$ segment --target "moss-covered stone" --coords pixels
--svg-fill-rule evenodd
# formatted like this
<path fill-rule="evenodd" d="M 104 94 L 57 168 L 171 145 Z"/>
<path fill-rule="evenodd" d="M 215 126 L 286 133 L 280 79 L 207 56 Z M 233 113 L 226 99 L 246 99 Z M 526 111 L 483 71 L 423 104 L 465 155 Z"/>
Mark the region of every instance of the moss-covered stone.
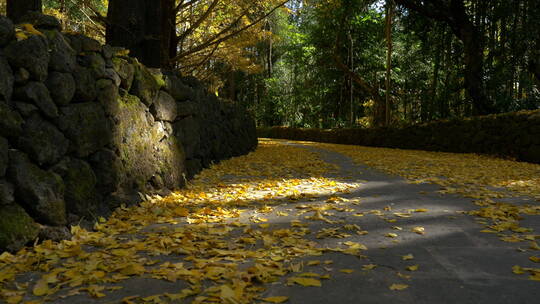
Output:
<path fill-rule="evenodd" d="M 181 146 L 169 132 L 162 122 L 155 122 L 147 117 L 147 107 L 135 96 L 128 94 L 118 100 L 119 104 L 119 115 L 113 119 L 117 122 L 113 142 L 119 151 L 120 159 L 124 166 L 126 179 L 125 185 L 131 185 L 139 191 L 147 191 L 153 176 L 159 175 L 164 182 L 166 187 L 175 188 L 182 186 L 184 170 L 184 154 Z"/>
<path fill-rule="evenodd" d="M 51 165 L 56 163 L 68 152 L 69 142 L 59 130 L 51 123 L 43 119 L 40 115 L 36 113 L 25 122 L 23 135 L 19 137 L 17 143 L 19 148 L 25 152 L 36 162 L 40 165 Z"/>
<path fill-rule="evenodd" d="M 8 142 L 5 138 L 1 137 L 0 138 L 0 177 L 2 177 L 5 175 L 8 163 Z"/>
<path fill-rule="evenodd" d="M 6 101 L 11 101 L 13 90 L 13 86 L 15 79 L 13 72 L 10 66 L 5 58 L 0 56 L 0 102 L 3 98 Z"/>
<path fill-rule="evenodd" d="M 23 246 L 37 237 L 39 232 L 39 227 L 25 211 L 23 208 L 17 205 L 8 205 L 6 206 L 0 205 L 0 252 L 5 250 L 12 251 L 16 251 L 23 247 Z"/>
<path fill-rule="evenodd" d="M 130 94 L 134 95 L 140 98 L 141 101 L 148 106 L 152 104 L 161 86 L 156 79 L 144 65 L 137 63 L 135 66 L 135 72 L 132 86 L 130 92 Z"/>
<path fill-rule="evenodd" d="M 125 89 L 126 91 L 130 90 L 132 85 L 135 71 L 135 67 L 127 60 L 122 58 L 117 57 L 113 57 L 112 61 L 114 69 L 121 78 L 121 88 Z"/>
<path fill-rule="evenodd" d="M 74 104 L 61 108 L 60 118 L 58 123 L 59 127 L 64 133 L 67 138 L 73 143 L 72 147 L 75 151 L 78 157 L 86 157 L 102 148 L 106 145 L 110 143 L 112 134 L 109 120 L 106 117 L 103 108 L 97 103 L 87 102 L 89 103 L 80 103 Z"/>
<path fill-rule="evenodd" d="M 61 176 L 65 185 L 65 194 L 66 210 L 71 213 L 82 216 L 90 216 L 94 214 L 97 206 L 96 177 L 92 169 L 89 164 L 82 160 L 73 158 L 66 158 L 52 168 L 52 171 Z"/>
<path fill-rule="evenodd" d="M 29 71 L 33 79 L 39 81 L 44 81 L 47 77 L 49 61 L 50 57 L 48 49 L 48 42 L 46 38 L 40 35 L 32 35 L 28 38 L 20 41 L 13 41 L 4 49 L 4 53 L 10 64 L 13 68 L 24 68 Z"/>
<path fill-rule="evenodd" d="M 12 110 L 10 106 L 5 103 L 0 101 L 0 136 L 9 137 L 15 137 L 21 134 L 22 130 L 22 126 L 23 120 L 21 116 L 16 112 Z"/>
<path fill-rule="evenodd" d="M 9 154 L 10 162 L 8 171 L 10 180 L 14 182 L 16 187 L 16 197 L 34 217 L 43 223 L 54 225 L 66 225 L 66 217 L 64 197 L 64 185 L 61 177 L 52 172 L 43 170 L 31 162 L 25 154 L 19 151 L 14 150 L 10 150 Z"/>

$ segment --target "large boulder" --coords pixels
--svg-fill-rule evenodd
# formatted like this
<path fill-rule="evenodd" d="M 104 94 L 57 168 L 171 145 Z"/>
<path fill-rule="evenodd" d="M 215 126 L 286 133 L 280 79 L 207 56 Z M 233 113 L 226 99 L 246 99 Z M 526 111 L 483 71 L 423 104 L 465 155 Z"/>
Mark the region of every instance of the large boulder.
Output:
<path fill-rule="evenodd" d="M 0 47 L 3 47 L 9 43 L 15 36 L 15 29 L 13 24 L 11 20 L 4 16 L 0 16 Z"/>
<path fill-rule="evenodd" d="M 15 84 L 21 86 L 19 85 L 23 85 L 26 83 L 30 80 L 30 74 L 26 69 L 22 68 L 19 68 L 14 71 L 14 76 Z"/>
<path fill-rule="evenodd" d="M 155 118 L 157 120 L 173 122 L 177 116 L 177 106 L 175 100 L 167 93 L 163 91 L 159 91 L 158 95 L 151 108 L 151 111 Z"/>
<path fill-rule="evenodd" d="M 62 29 L 61 24 L 58 19 L 53 16 L 43 14 L 39 12 L 34 11 L 30 11 L 23 16 L 19 18 L 18 23 L 29 23 L 33 25 L 36 29 L 43 30 L 54 30 L 61 31 Z"/>
<path fill-rule="evenodd" d="M 10 66 L 7 61 L 4 57 L 0 56 L 0 103 L 2 99 L 9 102 L 11 99 L 13 90 L 14 78 L 13 72 Z"/>
<path fill-rule="evenodd" d="M 101 79 L 96 82 L 97 92 L 98 92 L 97 97 L 98 102 L 102 105 L 104 109 L 106 114 L 110 116 L 118 115 L 119 108 L 117 100 L 119 97 L 119 91 L 118 86 L 115 85 L 112 80 L 108 79 Z"/>
<path fill-rule="evenodd" d="M 135 68 L 135 72 L 132 86 L 130 92 L 130 94 L 137 96 L 145 105 L 150 106 L 154 101 L 157 95 L 162 84 L 159 83 L 157 77 L 154 76 L 146 67 L 141 64 L 136 64 Z"/>
<path fill-rule="evenodd" d="M 90 102 L 95 100 L 97 96 L 96 83 L 92 70 L 88 68 L 80 66 L 77 66 L 73 74 L 76 86 L 75 94 L 73 100 L 75 102 Z"/>
<path fill-rule="evenodd" d="M 15 137 L 19 135 L 22 131 L 22 126 L 23 120 L 21 116 L 16 112 L 12 110 L 10 106 L 3 102 L 0 102 L 0 136 L 9 137 Z"/>
<path fill-rule="evenodd" d="M 107 78 L 106 68 L 106 64 L 104 59 L 100 53 L 90 52 L 83 55 L 78 55 L 77 61 L 79 65 L 89 69 L 92 72 L 94 79 Z"/>
<path fill-rule="evenodd" d="M 121 159 L 111 150 L 107 149 L 103 149 L 90 156 L 90 163 L 94 171 L 97 178 L 97 188 L 100 193 L 106 194 L 115 192 L 119 189 L 125 178 L 125 171 Z"/>
<path fill-rule="evenodd" d="M 10 162 L 8 171 L 10 179 L 15 183 L 15 196 L 36 219 L 46 224 L 55 225 L 64 225 L 67 223 L 66 218 L 64 195 L 64 185 L 61 177 L 52 172 L 42 170 L 30 161 L 24 153 L 14 150 L 10 150 L 9 156 Z"/>
<path fill-rule="evenodd" d="M 22 207 L 14 204 L 10 205 L 0 205 L 0 251 L 7 250 L 13 252 L 17 251 L 36 238 L 39 232 L 39 227 L 29 215 L 25 211 Z"/>
<path fill-rule="evenodd" d="M 192 100 L 193 101 L 196 99 L 194 90 L 189 86 L 185 85 L 180 78 L 175 75 L 165 75 L 165 87 L 167 91 L 171 94 L 176 101 L 180 102 Z"/>
<path fill-rule="evenodd" d="M 89 164 L 82 160 L 74 158 L 66 158 L 52 168 L 52 171 L 61 176 L 65 185 L 65 193 L 64 197 L 66 205 L 67 212 L 82 216 L 90 216 L 95 213 L 96 207 L 98 204 L 95 186 L 97 182 L 95 174 Z"/>
<path fill-rule="evenodd" d="M 46 85 L 50 92 L 50 94 L 55 103 L 60 106 L 69 104 L 73 98 L 75 93 L 76 85 L 74 78 L 70 73 L 51 72 L 49 75 L 46 82 Z"/>
<path fill-rule="evenodd" d="M 15 199 L 14 198 L 14 186 L 10 183 L 5 180 L 1 179 L 0 180 L 0 205 L 8 205 L 14 203 Z"/>
<path fill-rule="evenodd" d="M 201 128 L 199 120 L 195 119 L 195 118 L 191 116 L 174 123 L 174 129 L 175 135 L 183 145 L 185 153 L 187 159 L 193 159 L 197 155 L 200 150 L 201 140 Z"/>
<path fill-rule="evenodd" d="M 5 138 L 1 137 L 0 138 L 0 177 L 2 177 L 5 175 L 8 163 L 8 142 Z"/>
<path fill-rule="evenodd" d="M 73 149 L 77 156 L 83 158 L 91 154 L 96 152 L 111 142 L 111 129 L 109 120 L 106 117 L 103 108 L 97 103 L 83 103 L 73 104 L 61 108 L 61 113 L 58 122 L 59 127 L 64 133 L 67 138 L 71 140 Z"/>
<path fill-rule="evenodd" d="M 101 44 L 96 40 L 88 37 L 81 34 L 74 33 L 66 34 L 66 38 L 70 40 L 70 44 L 77 54 L 85 52 L 101 52 L 102 48 Z"/>
<path fill-rule="evenodd" d="M 23 134 L 18 140 L 18 147 L 29 155 L 34 161 L 40 165 L 51 165 L 56 163 L 68 152 L 69 142 L 59 130 L 51 123 L 43 119 L 37 114 L 35 114 L 28 119 L 24 125 Z"/>
<path fill-rule="evenodd" d="M 58 117 L 58 109 L 56 105 L 53 101 L 47 88 L 43 83 L 34 81 L 29 83 L 23 87 L 17 88 L 15 91 L 15 97 L 23 101 L 30 102 L 34 104 L 41 110 L 43 114 L 49 118 L 54 118 Z"/>
<path fill-rule="evenodd" d="M 56 30 L 50 31 L 44 31 L 44 33 L 48 39 L 50 54 L 49 69 L 54 71 L 65 72 L 69 73 L 73 71 L 76 65 L 76 53 L 70 45 L 68 41 L 60 32 Z"/>
<path fill-rule="evenodd" d="M 113 119 L 118 123 L 114 127 L 115 132 L 113 141 L 119 151 L 119 155 L 124 166 L 127 185 L 134 185 L 138 191 L 144 192 L 148 190 L 152 180 L 158 176 L 163 180 L 164 186 L 172 189 L 179 187 L 183 184 L 184 166 L 184 155 L 181 144 L 173 136 L 169 136 L 167 128 L 160 122 L 153 122 L 147 118 L 147 107 L 135 96 L 127 95 L 118 99 L 120 111 L 118 116 Z"/>
<path fill-rule="evenodd" d="M 178 102 L 177 105 L 178 117 L 184 118 L 188 116 L 192 116 L 197 115 L 201 112 L 200 106 L 201 105 L 193 101 L 186 101 L 184 102 Z"/>
<path fill-rule="evenodd" d="M 35 114 L 40 112 L 38 108 L 33 104 L 24 102 L 15 102 L 14 106 L 17 111 L 23 116 L 21 117 L 27 118 Z"/>
<path fill-rule="evenodd" d="M 29 38 L 18 41 L 13 41 L 3 50 L 11 66 L 15 68 L 24 68 L 29 71 L 33 79 L 39 81 L 46 81 L 50 56 L 48 50 L 48 43 L 46 38 L 41 35 L 31 35 Z"/>
<path fill-rule="evenodd" d="M 121 88 L 127 91 L 130 91 L 133 81 L 135 72 L 135 68 L 133 64 L 131 64 L 128 60 L 117 57 L 114 57 L 112 60 L 114 69 L 119 76 L 121 80 Z"/>

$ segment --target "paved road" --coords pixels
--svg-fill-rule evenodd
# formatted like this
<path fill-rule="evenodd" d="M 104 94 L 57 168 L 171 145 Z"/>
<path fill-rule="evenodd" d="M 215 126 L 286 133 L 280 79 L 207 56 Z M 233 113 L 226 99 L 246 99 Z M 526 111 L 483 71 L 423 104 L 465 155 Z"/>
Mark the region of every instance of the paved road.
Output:
<path fill-rule="evenodd" d="M 285 294 L 290 296 L 290 303 L 430 303 L 437 304 L 448 303 L 495 304 L 540 303 L 540 282 L 528 280 L 526 276 L 517 276 L 511 272 L 513 264 L 534 267 L 534 263 L 527 261 L 532 252 L 524 253 L 517 250 L 519 244 L 501 242 L 494 234 L 481 233 L 482 227 L 470 216 L 458 212 L 477 209 L 471 200 L 455 196 L 438 194 L 439 186 L 424 184 L 419 185 L 407 183 L 404 179 L 382 173 L 364 166 L 355 165 L 348 157 L 337 153 L 310 147 L 320 153 L 325 161 L 339 165 L 340 171 L 330 177 L 347 181 L 361 181 L 365 183 L 352 193 L 344 196 L 350 198 L 361 198 L 363 203 L 357 208 L 362 212 L 389 206 L 395 211 L 422 208 L 429 209 L 427 213 L 416 213 L 413 217 L 400 219 L 397 223 L 389 223 L 376 216 L 346 217 L 346 222 L 357 224 L 370 233 L 352 239 L 369 247 L 367 262 L 381 266 L 369 272 L 357 271 L 351 274 L 339 274 L 326 281 L 321 289 L 275 285 L 268 294 Z M 335 254 L 333 268 L 353 268 L 359 262 L 353 257 Z M 523 221 L 524 226 L 540 231 L 540 221 L 531 217 Z M 410 287 L 401 291 L 390 291 L 389 286 L 395 283 L 406 283 Z M 423 235 L 404 232 L 422 225 L 427 232 Z M 419 264 L 418 272 L 406 272 L 405 265 Z M 415 260 L 403 261 L 402 255 L 413 254 Z M 394 231 L 399 237 L 391 239 L 383 236 Z M 403 279 L 397 276 L 397 272 L 407 275 L 411 275 L 411 279 Z M 403 227 L 403 232 L 393 230 L 392 226 Z"/>
<path fill-rule="evenodd" d="M 521 244 L 501 242 L 494 234 L 481 233 L 482 225 L 476 223 L 474 218 L 461 212 L 478 208 L 468 199 L 450 195 L 441 196 L 436 185 L 407 183 L 404 179 L 386 174 L 354 163 L 345 155 L 309 146 L 305 148 L 319 153 L 324 161 L 337 165 L 339 169 L 326 176 L 331 179 L 360 186 L 340 196 L 352 202 L 359 198 L 360 204 L 341 203 L 345 208 L 354 208 L 354 212 L 336 212 L 327 218 L 344 224 L 327 223 L 323 221 L 305 221 L 312 233 L 305 237 L 316 242 L 322 247 L 334 247 L 346 241 L 358 242 L 367 246 L 368 250 L 362 251 L 364 258 L 338 253 L 326 253 L 320 257 L 306 257 L 292 262 L 304 261 L 303 273 L 311 271 L 330 274 L 332 278 L 322 281 L 322 287 L 287 286 L 285 277 L 278 282 L 267 285 L 262 297 L 289 296 L 289 303 L 414 303 L 437 304 L 448 303 L 501 304 L 540 303 L 540 282 L 528 280 L 526 275 L 516 275 L 512 273 L 512 266 L 535 267 L 527 258 L 533 254 L 516 250 Z M 104 298 L 92 299 L 85 294 L 63 299 L 55 299 L 56 303 L 116 303 L 126 296 L 138 295 L 142 297 L 167 292 L 175 293 L 188 286 L 184 281 L 170 282 L 137 277 L 123 282 L 124 288 Z M 314 200 L 302 199 L 296 202 L 285 199 L 275 209 L 273 214 L 265 215 L 274 229 L 289 228 L 291 220 L 301 219 L 308 214 L 298 216 L 293 211 L 300 204 L 323 205 L 334 194 L 330 193 Z M 315 232 L 328 228 L 342 227 L 355 224 L 368 234 L 362 235 L 352 233 L 348 238 L 315 238 Z M 540 222 L 531 217 L 524 219 L 523 225 L 540 231 Z M 326 266 L 307 266 L 307 262 L 316 259 L 334 261 Z M 395 217 L 394 212 L 406 213 L 411 209 L 424 209 L 428 212 L 413 212 L 410 217 Z M 242 215 L 241 221 L 250 225 L 250 219 L 258 212 L 250 210 Z M 35 274 L 28 274 L 19 279 L 32 283 L 40 277 Z M 159 259 L 174 262 L 182 261 L 182 256 L 171 255 Z M 403 290 L 390 290 L 391 284 L 403 284 L 409 287 Z M 418 234 L 411 231 L 415 227 L 424 227 L 425 234 Z M 418 265 L 418 271 L 407 271 L 406 266 Z M 363 265 L 377 265 L 373 270 L 363 270 Z M 276 212 L 287 212 L 288 216 L 274 216 Z M 406 255 L 412 255 L 412 260 L 402 260 Z M 353 269 L 352 273 L 341 272 L 342 269 Z M 223 183 L 235 182 L 233 176 Z M 396 237 L 388 237 L 388 233 L 396 233 Z M 362 212 L 365 216 L 353 216 Z"/>

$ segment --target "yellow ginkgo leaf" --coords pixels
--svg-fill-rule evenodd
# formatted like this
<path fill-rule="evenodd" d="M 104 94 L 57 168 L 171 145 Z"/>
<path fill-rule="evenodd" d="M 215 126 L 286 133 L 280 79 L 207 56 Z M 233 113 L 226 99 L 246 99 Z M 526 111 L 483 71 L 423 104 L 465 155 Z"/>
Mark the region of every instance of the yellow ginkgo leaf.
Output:
<path fill-rule="evenodd" d="M 520 275 L 525 273 L 526 272 L 522 269 L 523 268 L 517 265 L 514 265 L 512 268 L 513 273 L 516 274 Z"/>
<path fill-rule="evenodd" d="M 288 279 L 288 281 L 290 284 L 295 283 L 304 286 L 308 287 L 309 286 L 317 287 L 321 287 L 322 285 L 321 281 L 313 278 L 297 277 L 292 277 Z"/>
<path fill-rule="evenodd" d="M 397 276 L 398 276 L 404 279 L 411 279 L 411 276 L 410 275 L 406 275 L 399 272 L 398 271 Z"/>
<path fill-rule="evenodd" d="M 39 279 L 33 289 L 33 294 L 36 296 L 42 296 L 46 295 L 49 291 L 48 282 L 47 284 L 46 280 L 41 279 L 40 281 Z"/>
<path fill-rule="evenodd" d="M 418 234 L 422 234 L 421 235 L 425 234 L 425 228 L 423 227 L 419 227 L 421 226 L 412 228 L 412 232 L 414 232 Z"/>
<path fill-rule="evenodd" d="M 536 263 L 540 263 L 540 257 L 535 256 L 531 256 L 530 258 L 529 256 L 529 260 L 531 260 L 531 261 Z"/>
<path fill-rule="evenodd" d="M 392 284 L 389 288 L 390 290 L 394 290 L 397 291 L 407 289 L 409 286 L 406 284 Z"/>
<path fill-rule="evenodd" d="M 373 264 L 365 264 L 367 265 L 363 265 L 362 268 L 364 270 L 371 270 L 377 267 L 377 265 Z"/>
<path fill-rule="evenodd" d="M 274 296 L 276 297 L 272 297 L 262 298 L 261 300 L 266 302 L 273 303 L 282 303 L 286 302 L 289 298 L 290 297 L 282 296 Z"/>
<path fill-rule="evenodd" d="M 398 235 L 395 233 L 388 233 L 384 236 L 392 238 L 396 238 Z"/>
<path fill-rule="evenodd" d="M 407 270 L 410 271 L 417 271 L 419 267 L 419 265 L 414 265 L 406 267 Z"/>
<path fill-rule="evenodd" d="M 339 271 L 343 273 L 345 273 L 349 274 L 354 272 L 356 270 L 350 269 L 340 269 Z"/>
<path fill-rule="evenodd" d="M 402 255 L 402 260 L 410 260 L 414 259 L 414 258 L 413 254 L 408 254 L 403 256 Z"/>

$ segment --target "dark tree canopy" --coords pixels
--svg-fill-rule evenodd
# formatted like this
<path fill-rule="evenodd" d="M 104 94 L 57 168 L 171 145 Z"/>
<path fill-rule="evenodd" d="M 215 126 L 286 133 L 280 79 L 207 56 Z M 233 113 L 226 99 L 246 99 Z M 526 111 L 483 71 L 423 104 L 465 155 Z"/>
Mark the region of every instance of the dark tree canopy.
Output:
<path fill-rule="evenodd" d="M 137 58 L 144 64 L 149 67 L 160 67 L 162 63 L 161 42 L 161 29 L 162 9 L 160 1 L 132 0 L 110 0 L 107 19 L 106 39 L 107 43 L 113 46 L 125 47 L 130 50 L 130 53 Z"/>
<path fill-rule="evenodd" d="M 15 22 L 16 22 L 29 11 L 33 11 L 42 12 L 42 0 L 7 0 L 7 16 Z"/>

